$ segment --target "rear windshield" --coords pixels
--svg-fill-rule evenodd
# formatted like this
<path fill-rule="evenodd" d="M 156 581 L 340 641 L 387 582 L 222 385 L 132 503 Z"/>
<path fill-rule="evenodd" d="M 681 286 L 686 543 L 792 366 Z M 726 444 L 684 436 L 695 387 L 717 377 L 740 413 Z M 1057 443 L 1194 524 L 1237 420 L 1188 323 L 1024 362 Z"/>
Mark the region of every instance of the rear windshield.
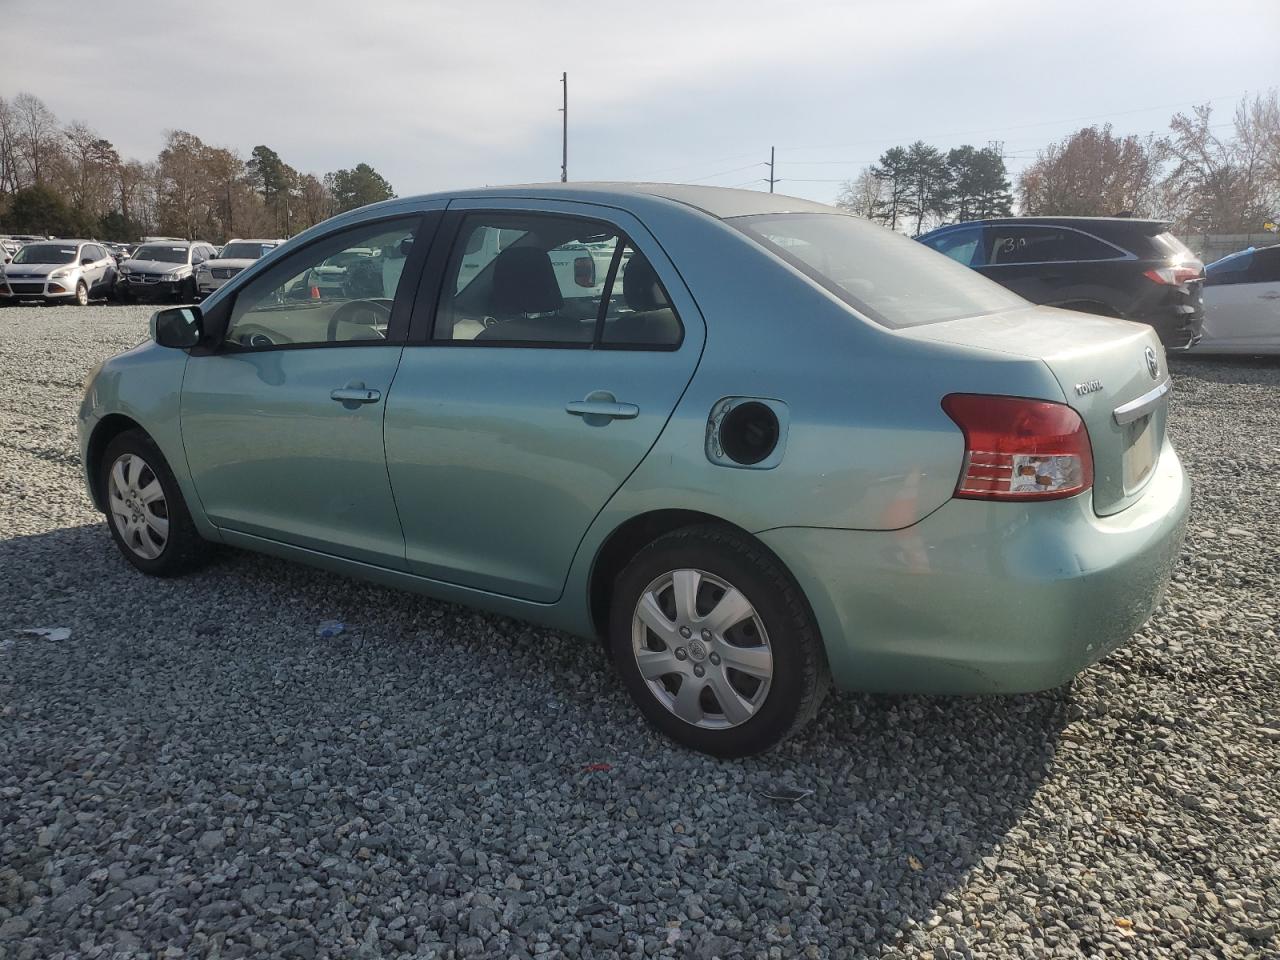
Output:
<path fill-rule="evenodd" d="M 77 247 L 73 245 L 55 244 L 27 244 L 21 248 L 13 258 L 13 264 L 58 264 L 69 263 L 75 259 Z"/>
<path fill-rule="evenodd" d="M 1162 255 L 1166 255 L 1172 260 L 1182 261 L 1198 259 L 1193 251 L 1189 248 L 1173 234 L 1166 231 L 1152 236 L 1151 239 L 1157 250 Z"/>
<path fill-rule="evenodd" d="M 1025 300 L 969 268 L 910 239 L 850 215 L 809 213 L 805 214 L 767 214 L 733 218 L 728 221 L 870 319 L 888 328 L 902 328 L 1025 307 Z"/>
<path fill-rule="evenodd" d="M 226 245 L 219 255 L 219 259 L 257 259 L 265 255 L 265 253 L 274 248 L 276 244 L 251 243 L 241 242 Z"/>
<path fill-rule="evenodd" d="M 178 247 L 166 245 L 144 245 L 134 252 L 133 258 L 142 261 L 151 261 L 177 263 L 186 263 L 188 259 L 188 249 L 184 247 Z"/>

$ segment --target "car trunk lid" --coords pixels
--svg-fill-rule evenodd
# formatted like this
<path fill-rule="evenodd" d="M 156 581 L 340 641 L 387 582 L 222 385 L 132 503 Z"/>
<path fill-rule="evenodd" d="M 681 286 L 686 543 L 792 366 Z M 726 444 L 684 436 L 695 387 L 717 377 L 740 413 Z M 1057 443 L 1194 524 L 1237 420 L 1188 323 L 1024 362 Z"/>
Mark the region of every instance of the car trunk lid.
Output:
<path fill-rule="evenodd" d="M 1076 410 L 1088 429 L 1094 462 L 1094 509 L 1100 516 L 1117 513 L 1138 499 L 1154 471 L 1166 432 L 1169 379 L 1160 340 L 1150 326 L 1046 307 L 1029 308 L 920 326 L 902 331 L 902 335 L 1041 360 L 1056 378 L 1066 403 Z"/>

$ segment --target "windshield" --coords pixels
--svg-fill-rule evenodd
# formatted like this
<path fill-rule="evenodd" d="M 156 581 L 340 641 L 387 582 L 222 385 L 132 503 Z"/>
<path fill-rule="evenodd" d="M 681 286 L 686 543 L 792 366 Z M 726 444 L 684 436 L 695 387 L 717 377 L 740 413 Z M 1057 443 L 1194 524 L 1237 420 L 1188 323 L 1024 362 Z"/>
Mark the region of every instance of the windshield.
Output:
<path fill-rule="evenodd" d="M 148 245 L 140 247 L 131 258 L 142 261 L 153 261 L 175 263 L 186 263 L 188 259 L 188 249 L 184 247 L 178 247 L 166 245 Z"/>
<path fill-rule="evenodd" d="M 76 245 L 56 244 L 27 244 L 21 248 L 13 258 L 12 263 L 17 264 L 62 264 L 74 261 L 77 249 Z"/>
<path fill-rule="evenodd" d="M 914 241 L 856 217 L 838 214 L 811 213 L 803 214 L 767 214 L 733 218 L 728 221 L 870 319 L 892 329 L 996 312 L 1025 306 L 1027 301 L 974 271 Z"/>
<path fill-rule="evenodd" d="M 275 244 L 269 244 L 242 242 L 240 243 L 232 243 L 225 246 L 219 255 L 219 259 L 257 259 L 263 256 L 270 250 L 274 248 Z"/>

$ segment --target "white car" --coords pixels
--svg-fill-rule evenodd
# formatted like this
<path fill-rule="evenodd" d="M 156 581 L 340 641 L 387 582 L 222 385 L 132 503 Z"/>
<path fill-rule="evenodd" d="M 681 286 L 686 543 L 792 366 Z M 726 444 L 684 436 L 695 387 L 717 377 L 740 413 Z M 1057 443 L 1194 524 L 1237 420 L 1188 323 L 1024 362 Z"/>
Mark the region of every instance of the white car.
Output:
<path fill-rule="evenodd" d="M 1190 352 L 1201 354 L 1280 354 L 1280 244 L 1262 248 L 1252 248 L 1227 256 L 1206 267 L 1203 338 Z"/>
<path fill-rule="evenodd" d="M 224 246 L 215 257 L 201 264 L 196 273 L 196 292 L 198 297 L 202 298 L 214 292 L 228 280 L 284 242 L 279 239 L 232 239 Z"/>
<path fill-rule="evenodd" d="M 87 305 L 92 297 L 107 296 L 114 287 L 116 276 L 116 263 L 104 246 L 94 241 L 70 239 L 29 243 L 25 244 L 0 271 L 0 305 L 28 300 L 50 302 L 74 302 L 82 306 Z"/>

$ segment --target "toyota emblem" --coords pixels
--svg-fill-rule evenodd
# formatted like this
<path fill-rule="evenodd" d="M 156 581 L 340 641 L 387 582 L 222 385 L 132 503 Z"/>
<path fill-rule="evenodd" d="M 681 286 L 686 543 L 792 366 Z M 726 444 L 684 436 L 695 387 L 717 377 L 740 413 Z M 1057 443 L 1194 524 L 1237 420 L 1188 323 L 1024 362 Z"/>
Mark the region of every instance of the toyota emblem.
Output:
<path fill-rule="evenodd" d="M 1145 358 L 1147 369 L 1152 379 L 1158 379 L 1160 372 L 1159 362 L 1156 353 L 1153 348 L 1149 346 L 1145 348 Z"/>

